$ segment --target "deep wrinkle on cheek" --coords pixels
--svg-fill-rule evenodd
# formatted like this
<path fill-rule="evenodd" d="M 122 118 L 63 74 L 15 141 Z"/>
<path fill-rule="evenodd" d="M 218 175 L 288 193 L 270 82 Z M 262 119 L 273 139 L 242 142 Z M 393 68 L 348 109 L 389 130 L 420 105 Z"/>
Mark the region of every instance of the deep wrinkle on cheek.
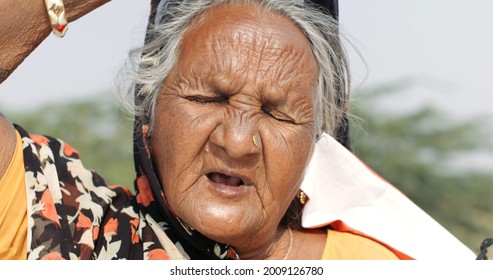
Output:
<path fill-rule="evenodd" d="M 300 163 L 297 169 L 302 170 L 308 161 L 311 150 L 315 141 L 315 132 L 314 125 L 291 125 L 287 126 L 277 124 L 278 128 L 274 128 L 272 122 L 264 120 L 261 124 L 259 131 L 263 142 L 266 144 L 262 146 L 264 158 L 263 164 L 264 164 L 266 170 L 282 168 L 282 162 Z M 285 151 L 296 151 L 296 153 L 290 153 Z"/>
<path fill-rule="evenodd" d="M 160 119 L 161 125 L 159 138 L 156 138 L 153 146 L 161 149 L 152 153 L 154 158 L 158 159 L 158 169 L 165 172 L 159 174 L 162 181 L 166 197 L 174 198 L 172 204 L 174 209 L 179 209 L 187 206 L 188 201 L 193 200 L 188 198 L 194 195 L 194 187 L 202 177 L 200 171 L 204 162 L 203 155 L 198 147 L 200 142 L 192 142 L 194 146 L 189 149 L 183 146 L 183 139 L 187 139 L 191 135 L 186 135 L 187 131 L 183 129 L 183 125 L 187 126 L 189 121 L 183 120 L 183 109 L 178 106 L 170 106 L 168 117 Z"/>
<path fill-rule="evenodd" d="M 267 121 L 267 125 L 262 125 L 259 130 L 263 145 L 262 144 L 263 154 L 268 155 L 264 162 L 266 169 L 270 169 L 270 164 L 280 165 L 284 162 L 303 162 L 307 159 L 308 149 L 304 152 L 298 147 L 305 147 L 307 142 L 311 141 L 316 137 L 307 137 L 307 135 L 315 134 L 309 129 L 306 126 L 300 127 L 302 125 L 289 125 L 290 127 L 286 125 L 272 124 L 272 121 Z M 297 151 L 297 153 L 291 153 L 285 151 Z M 295 158 L 294 155 L 300 156 Z"/>

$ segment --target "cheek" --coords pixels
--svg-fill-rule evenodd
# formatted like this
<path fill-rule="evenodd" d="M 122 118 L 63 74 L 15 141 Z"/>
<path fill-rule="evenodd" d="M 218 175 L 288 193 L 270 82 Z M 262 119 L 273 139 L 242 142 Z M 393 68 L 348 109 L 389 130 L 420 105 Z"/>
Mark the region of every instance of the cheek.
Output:
<path fill-rule="evenodd" d="M 180 153 L 173 153 L 174 150 L 180 150 L 180 145 L 187 144 L 183 141 L 179 141 L 179 139 L 187 139 L 184 134 L 187 129 L 178 129 L 183 126 L 190 126 L 187 116 L 181 112 L 180 108 L 175 106 L 167 106 L 169 103 L 163 100 L 163 102 L 159 102 L 156 110 L 154 124 L 151 141 L 151 149 L 152 157 L 157 164 L 159 171 L 164 170 L 168 171 L 170 170 L 169 166 L 175 166 L 176 162 L 180 160 Z"/>
<path fill-rule="evenodd" d="M 293 127 L 275 128 L 271 125 L 269 126 L 265 125 L 262 130 L 263 134 L 264 159 L 266 180 L 269 184 L 269 188 L 274 201 L 282 202 L 284 208 L 288 206 L 298 189 L 313 146 L 315 135 L 313 125 L 308 125 L 301 127 Z"/>
<path fill-rule="evenodd" d="M 214 116 L 205 110 L 196 109 L 186 105 L 188 101 L 178 97 L 162 97 L 157 104 L 153 132 L 151 140 L 151 152 L 158 175 L 165 189 L 166 196 L 182 192 L 187 188 L 187 184 L 191 184 L 196 178 L 191 177 L 186 174 L 197 174 L 202 166 L 202 160 L 203 148 L 208 140 L 214 126 Z"/>
<path fill-rule="evenodd" d="M 189 149 L 198 148 L 198 146 L 188 146 L 192 143 L 207 140 L 215 125 L 216 118 L 211 110 L 206 108 L 200 108 L 196 106 L 191 106 L 189 101 L 179 97 L 171 96 L 161 98 L 156 107 L 156 114 L 152 139 L 152 145 L 155 151 L 164 148 L 172 149 L 177 153 L 171 153 L 175 156 L 182 155 L 186 155 Z M 180 146 L 186 146 L 188 150 L 175 150 L 174 148 Z"/>

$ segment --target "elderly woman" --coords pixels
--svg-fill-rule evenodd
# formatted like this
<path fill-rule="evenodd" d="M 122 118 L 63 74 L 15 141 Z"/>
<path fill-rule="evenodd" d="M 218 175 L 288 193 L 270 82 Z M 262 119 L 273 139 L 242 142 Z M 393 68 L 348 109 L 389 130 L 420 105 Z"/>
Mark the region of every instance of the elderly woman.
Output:
<path fill-rule="evenodd" d="M 47 137 L 30 135 L 17 125 L 15 132 L 3 118 L 0 132 L 5 145 L 0 156 L 0 190 L 12 195 L 11 204 L 0 201 L 0 216 L 12 208 L 23 209 L 0 226 L 0 236 L 10 236 L 2 240 L 0 256 L 7 258 L 51 259 L 375 259 L 411 259 L 426 256 L 418 252 L 411 255 L 406 248 L 420 246 L 419 230 L 410 234 L 418 237 L 409 245 L 401 245 L 409 236 L 391 237 L 415 226 L 427 226 L 432 240 L 445 239 L 442 244 L 457 256 L 474 258 L 467 249 L 383 181 L 377 180 L 339 144 L 330 135 L 342 141 L 346 127 L 347 73 L 345 58 L 339 41 L 337 21 L 317 7 L 299 0 L 222 0 L 166 1 L 153 1 L 148 34 L 135 75 L 135 151 L 137 195 L 133 196 L 122 187 L 107 187 L 99 176 L 83 168 L 76 151 L 62 141 Z M 33 32 L 8 34 L 16 43 L 2 42 L 2 46 L 28 46 L 17 58 L 2 56 L 1 66 L 10 65 L 9 72 L 48 34 L 49 26 L 45 19 Z M 105 1 L 66 1 L 65 10 L 76 12 L 69 21 L 102 4 Z M 409 221 L 409 227 L 394 226 L 381 231 L 381 224 L 395 221 L 398 214 L 420 217 Z M 36 1 L 26 11 L 36 24 L 43 7 Z M 347 215 L 353 209 L 378 209 L 375 213 Z M 366 185 L 347 179 L 356 178 L 369 182 L 370 190 L 365 190 Z M 66 31 L 66 26 L 54 25 L 54 31 Z M 28 206 L 23 205 L 22 194 L 27 195 Z M 338 169 L 340 165 L 349 166 L 351 171 Z M 389 198 L 392 203 L 379 201 L 381 197 Z M 377 214 L 383 208 L 393 213 Z"/>

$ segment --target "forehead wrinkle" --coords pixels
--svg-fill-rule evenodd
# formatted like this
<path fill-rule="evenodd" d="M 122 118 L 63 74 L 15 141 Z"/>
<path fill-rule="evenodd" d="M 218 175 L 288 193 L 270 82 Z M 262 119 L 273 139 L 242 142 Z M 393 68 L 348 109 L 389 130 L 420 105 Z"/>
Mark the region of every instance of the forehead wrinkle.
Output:
<path fill-rule="evenodd" d="M 233 33 L 223 32 L 215 32 L 209 36 L 207 45 L 210 51 L 210 55 L 209 59 L 216 62 L 213 66 L 213 70 L 219 74 L 224 73 L 232 74 L 234 78 L 232 82 L 238 83 L 240 80 L 243 88 L 248 78 L 249 84 L 256 87 L 255 91 L 261 92 L 265 90 L 264 87 L 271 86 L 272 81 L 276 81 L 280 87 L 290 86 L 293 81 L 301 79 L 307 82 L 316 72 L 309 68 L 303 63 L 310 59 L 310 55 L 306 49 L 301 49 L 292 45 L 287 45 L 275 39 L 276 35 L 271 34 L 267 34 L 263 31 L 256 29 L 249 30 L 235 29 Z M 240 90 L 238 84 L 235 91 Z"/>
<path fill-rule="evenodd" d="M 259 41 L 263 42 L 256 46 L 252 46 L 254 54 L 256 51 L 258 55 L 254 55 L 254 59 L 257 63 L 256 69 L 252 69 L 253 73 L 256 77 L 263 78 L 267 77 L 273 80 L 281 82 L 288 80 L 291 75 L 296 73 L 292 70 L 298 69 L 302 64 L 301 58 L 303 57 L 300 50 L 292 46 L 285 46 L 274 41 L 269 38 Z"/>
<path fill-rule="evenodd" d="M 210 41 L 211 51 L 216 57 L 213 58 L 220 61 L 220 57 L 227 56 L 230 58 L 241 58 L 237 60 L 243 67 L 238 68 L 250 68 L 250 73 L 265 75 L 271 73 L 273 68 L 276 68 L 277 77 L 281 77 L 284 69 L 288 67 L 296 68 L 303 63 L 305 56 L 306 50 L 300 48 L 291 44 L 285 44 L 276 38 L 282 38 L 283 34 L 273 34 L 279 32 L 268 32 L 264 29 L 256 28 L 246 28 L 242 25 L 241 29 L 236 28 L 231 32 L 219 32 L 211 35 Z M 251 64 L 256 67 L 246 67 Z M 236 53 L 232 57 L 231 53 Z"/>
<path fill-rule="evenodd" d="M 188 63 L 205 66 L 211 77 L 229 91 L 237 92 L 243 90 L 255 93 L 262 98 L 275 100 L 282 97 L 282 92 L 289 91 L 298 94 L 314 91 L 318 76 L 318 66 L 311 51 L 311 45 L 299 28 L 288 19 L 281 15 L 273 13 L 253 13 L 228 10 L 228 13 L 220 10 L 225 7 L 219 6 L 211 9 L 200 22 L 187 31 L 182 47 L 187 44 L 194 50 L 192 54 L 188 53 Z M 270 88 L 274 81 L 277 88 Z"/>
<path fill-rule="evenodd" d="M 297 95 L 313 91 L 317 82 L 312 78 L 317 76 L 317 72 L 313 71 L 305 66 L 303 59 L 307 59 L 306 52 L 303 52 L 295 48 L 279 48 L 275 50 L 280 54 L 273 57 L 273 63 L 269 64 L 267 69 L 262 69 L 261 73 L 257 76 L 260 80 L 265 80 L 265 83 L 259 82 L 259 84 L 264 84 L 262 89 L 265 97 L 265 101 L 272 105 L 280 106 L 286 103 L 290 103 L 290 99 L 296 99 Z M 275 84 L 267 83 L 270 81 L 275 81 Z"/>
<path fill-rule="evenodd" d="M 248 67 L 244 67 L 244 62 L 238 59 L 240 54 L 236 51 L 239 45 L 229 38 L 220 33 L 213 33 L 209 39 L 210 53 L 209 60 L 214 62 L 211 68 L 212 80 L 221 91 L 226 91 L 232 94 L 242 91 L 247 83 L 248 71 Z M 232 52 L 237 54 L 235 55 L 231 55 Z"/>

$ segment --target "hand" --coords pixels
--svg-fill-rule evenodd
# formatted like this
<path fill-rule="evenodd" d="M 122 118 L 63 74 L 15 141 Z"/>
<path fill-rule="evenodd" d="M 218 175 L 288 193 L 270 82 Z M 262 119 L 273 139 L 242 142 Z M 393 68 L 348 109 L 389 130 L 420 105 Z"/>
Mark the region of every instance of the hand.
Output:
<path fill-rule="evenodd" d="M 111 0 L 63 0 L 67 16 L 69 23 L 85 15 L 104 4 Z M 41 1 L 37 0 L 35 1 Z"/>
<path fill-rule="evenodd" d="M 33 50 L 51 33 L 51 28 L 44 0 L 17 0 L 15 1 L 0 1 L 0 35 L 0 83 L 2 83 Z M 69 24 L 79 18 L 85 15 L 111 0 L 64 0 L 64 4 L 67 17 Z"/>

